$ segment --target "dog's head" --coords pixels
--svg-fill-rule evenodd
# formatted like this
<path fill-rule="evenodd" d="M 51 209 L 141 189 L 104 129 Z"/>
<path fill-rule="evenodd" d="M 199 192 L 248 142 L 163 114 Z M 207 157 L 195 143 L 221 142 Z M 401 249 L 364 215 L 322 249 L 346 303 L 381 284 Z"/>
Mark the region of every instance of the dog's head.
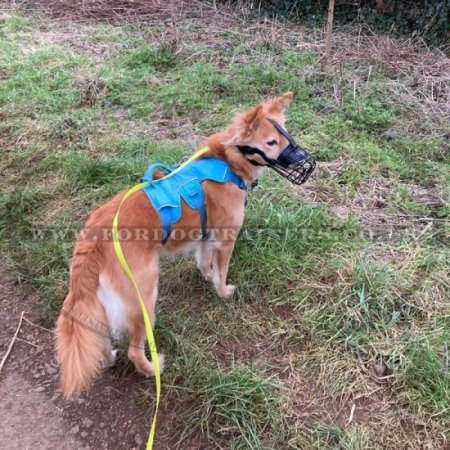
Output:
<path fill-rule="evenodd" d="M 232 127 L 233 133 L 228 145 L 245 146 L 256 148 L 262 151 L 268 158 L 277 159 L 281 152 L 288 144 L 287 140 L 268 119 L 272 120 L 283 126 L 285 122 L 285 111 L 292 101 L 293 92 L 288 92 L 270 101 L 259 105 L 239 115 L 236 119 Z M 248 159 L 263 163 L 261 156 L 256 154 L 248 158 Z"/>
<path fill-rule="evenodd" d="M 248 167 L 252 166 L 253 179 L 258 179 L 265 167 L 271 167 L 284 177 L 295 184 L 301 184 L 306 181 L 315 168 L 315 160 L 308 152 L 297 144 L 294 139 L 284 128 L 285 119 L 284 112 L 291 102 L 293 95 L 290 91 L 271 101 L 257 106 L 238 116 L 229 130 L 230 138 L 226 145 L 233 147 L 238 150 L 233 157 L 238 158 Z"/>

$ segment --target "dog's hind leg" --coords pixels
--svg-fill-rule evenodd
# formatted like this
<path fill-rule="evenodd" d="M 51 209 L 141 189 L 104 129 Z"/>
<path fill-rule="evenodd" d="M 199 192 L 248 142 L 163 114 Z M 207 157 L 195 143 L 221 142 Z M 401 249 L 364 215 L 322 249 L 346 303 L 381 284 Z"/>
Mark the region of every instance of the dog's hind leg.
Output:
<path fill-rule="evenodd" d="M 117 354 L 118 351 L 112 348 L 111 342 L 109 339 L 106 344 L 104 349 L 102 361 L 102 368 L 105 369 L 112 367 L 115 363 Z"/>
<path fill-rule="evenodd" d="M 108 277 L 105 273 L 101 273 L 99 279 L 99 286 L 97 292 L 97 296 L 105 311 L 108 322 L 109 330 L 113 338 L 119 339 L 126 330 L 127 329 L 125 317 L 126 314 L 123 299 L 114 287 L 110 277 Z M 116 358 L 117 350 L 113 350 L 111 343 L 111 339 L 106 339 L 102 351 L 101 365 L 104 369 L 113 366 Z"/>
<path fill-rule="evenodd" d="M 137 371 L 146 376 L 154 376 L 154 370 L 153 363 L 148 360 L 145 353 L 146 331 L 143 322 L 140 324 L 136 324 L 130 328 L 129 332 L 130 334 L 130 341 L 128 351 L 128 357 L 134 364 Z M 164 368 L 164 354 L 158 354 L 158 357 L 161 373 Z"/>
<path fill-rule="evenodd" d="M 153 365 L 147 358 L 145 352 L 145 344 L 147 336 L 141 308 L 136 294 L 134 300 L 133 311 L 129 321 L 128 329 L 130 339 L 128 351 L 128 357 L 134 364 L 137 371 L 147 376 L 154 375 L 154 369 Z M 155 309 L 156 301 L 158 293 L 158 281 L 159 273 L 158 262 L 156 261 L 151 265 L 150 270 L 140 271 L 137 275 L 135 272 L 135 276 L 153 328 L 156 320 Z M 158 356 L 161 372 L 164 367 L 164 355 L 160 354 Z"/>

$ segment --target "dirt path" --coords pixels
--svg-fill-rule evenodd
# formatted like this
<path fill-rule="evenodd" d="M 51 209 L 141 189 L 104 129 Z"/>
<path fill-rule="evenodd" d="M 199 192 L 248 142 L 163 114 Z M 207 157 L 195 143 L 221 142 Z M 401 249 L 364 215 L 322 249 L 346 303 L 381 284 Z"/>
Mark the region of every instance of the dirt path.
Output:
<path fill-rule="evenodd" d="M 2 438 L 2 447 L 12 450 L 40 448 L 51 449 L 75 449 L 90 448 L 85 446 L 75 437 L 67 433 L 67 425 L 61 415 L 61 411 L 44 393 L 40 391 L 40 387 L 35 387 L 20 375 L 12 373 L 3 378 L 0 387 L 0 434 Z"/>
<path fill-rule="evenodd" d="M 1 447 L 9 450 L 22 449 L 136 449 L 143 448 L 147 430 L 149 405 L 137 405 L 132 387 L 144 382 L 135 375 L 118 377 L 113 371 L 105 373 L 100 382 L 95 385 L 89 394 L 75 401 L 68 402 L 62 400 L 58 386 L 58 374 L 53 352 L 53 332 L 35 326 L 24 320 L 13 348 L 0 374 L 0 425 Z M 22 311 L 26 311 L 24 317 L 34 323 L 38 322 L 33 310 L 33 299 L 23 295 L 9 279 L 4 269 L 0 265 L 0 359 L 4 355 L 18 325 Z"/>

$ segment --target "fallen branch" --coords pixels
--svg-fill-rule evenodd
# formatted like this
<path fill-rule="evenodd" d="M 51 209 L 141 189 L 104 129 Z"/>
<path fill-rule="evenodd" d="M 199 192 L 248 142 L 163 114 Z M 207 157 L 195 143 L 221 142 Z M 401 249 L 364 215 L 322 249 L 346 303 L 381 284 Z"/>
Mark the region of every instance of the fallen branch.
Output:
<path fill-rule="evenodd" d="M 39 346 L 35 344 L 24 339 L 22 339 L 18 337 L 17 336 L 16 340 L 27 344 L 32 346 L 40 350 L 42 350 L 42 347 Z"/>
<path fill-rule="evenodd" d="M 54 331 L 46 328 L 40 325 L 34 323 L 29 320 L 25 317 L 23 317 L 23 321 L 24 320 L 31 325 L 35 327 L 39 328 L 48 332 L 54 334 Z"/>
<path fill-rule="evenodd" d="M 25 311 L 22 311 L 18 325 L 14 335 L 10 342 L 6 352 L 2 359 L 0 363 L 0 373 L 1 373 L 3 366 L 7 359 L 11 351 L 18 334 L 19 330 L 20 330 L 23 319 L 23 318 Z"/>

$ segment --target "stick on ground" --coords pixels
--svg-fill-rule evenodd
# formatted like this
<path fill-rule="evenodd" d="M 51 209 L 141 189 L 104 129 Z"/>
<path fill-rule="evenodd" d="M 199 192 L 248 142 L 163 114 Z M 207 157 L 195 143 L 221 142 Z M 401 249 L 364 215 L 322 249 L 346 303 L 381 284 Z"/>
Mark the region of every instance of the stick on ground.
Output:
<path fill-rule="evenodd" d="M 22 311 L 18 325 L 13 337 L 10 342 L 6 352 L 2 359 L 0 363 L 0 373 L 1 373 L 3 366 L 7 359 L 12 349 L 17 336 L 22 324 L 23 318 L 25 311 Z"/>

